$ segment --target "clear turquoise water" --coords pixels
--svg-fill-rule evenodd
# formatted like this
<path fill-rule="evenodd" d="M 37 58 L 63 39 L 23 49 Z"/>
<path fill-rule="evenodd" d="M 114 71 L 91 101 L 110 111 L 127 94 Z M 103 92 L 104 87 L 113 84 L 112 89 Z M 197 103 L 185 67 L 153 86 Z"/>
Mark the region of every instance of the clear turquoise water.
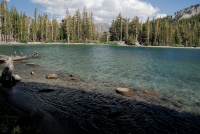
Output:
<path fill-rule="evenodd" d="M 38 59 L 30 59 L 34 62 L 45 68 L 58 71 L 65 71 L 76 74 L 85 79 L 92 79 L 97 81 L 109 81 L 121 83 L 130 86 L 134 88 L 140 88 L 154 90 L 165 94 L 175 99 L 183 99 L 190 102 L 196 103 L 200 103 L 200 49 L 187 49 L 165 48 L 155 48 L 133 47 L 107 46 L 99 46 L 77 45 L 18 45 L 12 46 L 0 45 L 0 54 L 5 54 L 9 55 L 15 51 L 18 53 L 20 49 L 24 54 L 29 55 L 35 52 L 39 53 L 42 57 Z"/>

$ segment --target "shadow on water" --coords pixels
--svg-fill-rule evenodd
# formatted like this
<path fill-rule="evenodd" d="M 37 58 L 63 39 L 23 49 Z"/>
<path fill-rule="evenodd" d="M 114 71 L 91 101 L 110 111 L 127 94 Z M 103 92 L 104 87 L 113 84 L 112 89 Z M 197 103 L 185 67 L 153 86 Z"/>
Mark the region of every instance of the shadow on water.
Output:
<path fill-rule="evenodd" d="M 138 101 L 118 95 L 109 94 L 92 91 L 86 91 L 79 89 L 68 88 L 60 86 L 54 86 L 47 84 L 28 82 L 30 83 L 24 83 L 22 82 L 15 86 L 15 90 L 12 96 L 10 96 L 10 101 L 14 102 L 14 104 L 23 108 L 27 108 L 35 113 L 44 115 L 41 125 L 43 124 L 43 129 L 41 130 L 45 133 L 55 133 L 53 132 L 62 133 L 83 133 L 81 134 L 88 133 L 104 133 L 111 134 L 109 133 L 117 134 L 121 133 L 125 134 L 132 133 L 189 133 L 193 133 L 200 134 L 200 115 L 195 115 L 191 113 L 181 112 L 176 110 L 154 104 L 150 102 L 148 103 Z"/>

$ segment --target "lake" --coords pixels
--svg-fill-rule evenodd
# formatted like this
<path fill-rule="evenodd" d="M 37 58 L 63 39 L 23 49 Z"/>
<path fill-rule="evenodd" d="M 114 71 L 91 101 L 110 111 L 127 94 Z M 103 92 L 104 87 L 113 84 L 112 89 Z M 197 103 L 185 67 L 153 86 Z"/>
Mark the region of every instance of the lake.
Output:
<path fill-rule="evenodd" d="M 0 54 L 4 54 L 9 55 L 14 54 L 15 50 L 19 56 L 21 50 L 25 55 L 29 55 L 35 52 L 39 53 L 43 57 L 38 59 L 31 59 L 31 62 L 34 62 L 45 68 L 50 70 L 61 71 L 72 73 L 77 75 L 84 79 L 93 80 L 97 82 L 103 81 L 119 83 L 138 89 L 146 89 L 153 90 L 160 93 L 165 94 L 170 97 L 174 99 L 182 99 L 190 103 L 200 103 L 200 49 L 170 48 L 136 47 L 107 46 L 106 46 L 84 45 L 0 45 Z"/>

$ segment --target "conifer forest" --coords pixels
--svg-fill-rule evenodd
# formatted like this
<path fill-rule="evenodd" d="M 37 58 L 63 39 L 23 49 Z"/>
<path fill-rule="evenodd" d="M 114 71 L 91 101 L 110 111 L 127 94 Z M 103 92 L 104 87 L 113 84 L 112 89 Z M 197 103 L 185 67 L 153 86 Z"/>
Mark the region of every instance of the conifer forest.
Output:
<path fill-rule="evenodd" d="M 109 30 L 102 33 L 99 33 L 95 26 L 94 20 L 92 12 L 88 12 L 84 5 L 82 12 L 78 9 L 74 15 L 71 15 L 68 9 L 66 7 L 66 15 L 61 22 L 54 18 L 49 17 L 48 14 L 39 15 L 37 8 L 33 12 L 35 17 L 30 17 L 24 12 L 18 12 L 14 6 L 10 9 L 8 9 L 6 0 L 2 0 L 0 7 L 0 42 L 20 42 L 24 43 L 29 42 L 53 42 L 76 43 L 105 43 L 111 41 L 123 41 L 129 45 L 135 45 L 137 41 L 140 45 L 163 46 L 175 46 L 192 47 L 196 47 L 200 46 L 200 14 L 195 15 L 190 18 L 185 19 L 175 18 L 172 16 L 168 16 L 163 18 L 159 18 L 151 19 L 149 18 L 145 21 L 140 21 L 139 17 L 136 16 L 131 19 L 129 18 L 124 18 L 120 13 L 116 18 L 112 20 Z M 198 7 L 200 4 L 194 6 Z"/>

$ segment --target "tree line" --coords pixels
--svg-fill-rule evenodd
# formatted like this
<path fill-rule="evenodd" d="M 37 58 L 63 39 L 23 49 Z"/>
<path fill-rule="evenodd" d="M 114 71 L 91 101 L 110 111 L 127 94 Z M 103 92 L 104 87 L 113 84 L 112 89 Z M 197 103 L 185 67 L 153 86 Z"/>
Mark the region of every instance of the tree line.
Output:
<path fill-rule="evenodd" d="M 25 12 L 18 13 L 17 9 L 14 6 L 9 10 L 7 6 L 7 2 L 6 0 L 2 0 L 0 7 L 0 42 L 60 42 L 70 42 L 74 43 L 79 42 L 98 42 L 99 35 L 95 28 L 95 26 L 92 12 L 88 13 L 85 6 L 82 13 L 78 10 L 76 12 L 74 16 L 71 16 L 68 9 L 67 9 L 66 13 L 66 17 L 59 23 L 55 18 L 51 19 L 47 14 L 41 15 L 38 14 L 38 10 L 36 9 L 35 9 L 33 18 L 27 16 Z"/>
<path fill-rule="evenodd" d="M 151 20 L 149 18 L 144 22 L 140 22 L 138 17 L 137 16 L 132 19 L 123 18 L 121 14 L 119 14 L 112 22 L 109 30 L 110 38 L 111 41 L 125 41 L 127 45 L 128 44 L 130 45 L 134 45 L 138 42 L 142 45 L 163 46 L 163 45 L 170 46 L 186 46 L 184 47 L 200 46 L 200 14 L 198 14 L 190 18 L 186 19 L 175 19 L 171 16 L 168 16 L 164 18 L 160 18 Z M 105 37 L 109 33 L 104 33 Z"/>
<path fill-rule="evenodd" d="M 96 29 L 93 18 L 93 12 L 88 13 L 85 6 L 83 9 L 83 11 L 77 10 L 73 16 L 71 16 L 69 11 L 67 8 L 65 19 L 64 17 L 60 23 L 54 18 L 49 18 L 48 14 L 39 15 L 37 9 L 35 9 L 33 18 L 28 16 L 23 12 L 18 13 L 17 9 L 13 6 L 9 11 L 6 0 L 2 0 L 0 7 L 0 42 L 56 42 L 79 43 L 96 43 L 112 41 L 124 41 L 126 44 L 131 45 L 139 44 L 143 45 L 164 46 L 162 45 L 171 46 L 183 46 L 187 47 L 196 46 L 200 46 L 200 14 L 199 14 L 187 19 L 177 19 L 170 16 L 163 18 L 159 18 L 151 20 L 149 18 L 144 22 L 140 22 L 139 18 L 136 15 L 133 19 L 127 18 L 123 18 L 120 13 L 116 18 L 112 20 L 111 25 L 109 31 L 100 34 Z M 200 5 L 194 5 L 195 8 Z"/>

